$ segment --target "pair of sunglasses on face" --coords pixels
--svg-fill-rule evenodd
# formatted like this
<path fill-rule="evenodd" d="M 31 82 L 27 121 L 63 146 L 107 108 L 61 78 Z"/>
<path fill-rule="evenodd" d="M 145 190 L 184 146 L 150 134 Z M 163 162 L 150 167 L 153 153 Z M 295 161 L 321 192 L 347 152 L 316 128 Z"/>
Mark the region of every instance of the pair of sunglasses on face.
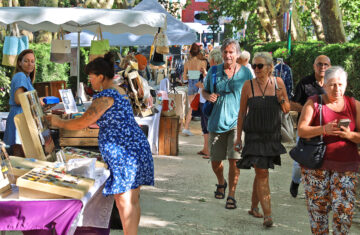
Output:
<path fill-rule="evenodd" d="M 264 66 L 264 64 L 253 64 L 251 65 L 253 69 L 254 71 L 257 67 L 260 71 Z"/>

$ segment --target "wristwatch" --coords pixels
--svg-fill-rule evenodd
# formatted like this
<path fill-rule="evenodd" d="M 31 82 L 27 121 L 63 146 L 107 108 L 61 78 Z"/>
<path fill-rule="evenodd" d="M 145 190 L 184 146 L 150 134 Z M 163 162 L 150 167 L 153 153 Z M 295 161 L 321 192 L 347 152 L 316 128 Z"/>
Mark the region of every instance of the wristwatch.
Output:
<path fill-rule="evenodd" d="M 281 105 L 285 103 L 285 99 L 281 99 L 281 101 L 279 102 Z"/>

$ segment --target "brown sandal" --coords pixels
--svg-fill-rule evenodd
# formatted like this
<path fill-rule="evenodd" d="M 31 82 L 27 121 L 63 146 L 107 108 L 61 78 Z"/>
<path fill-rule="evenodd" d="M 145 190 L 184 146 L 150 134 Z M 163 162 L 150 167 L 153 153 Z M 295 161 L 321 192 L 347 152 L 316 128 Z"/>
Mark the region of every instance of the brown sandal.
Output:
<path fill-rule="evenodd" d="M 264 216 L 264 219 L 263 226 L 269 228 L 270 226 L 271 228 L 273 224 L 272 217 L 271 216 Z"/>
<path fill-rule="evenodd" d="M 249 214 L 256 218 L 263 218 L 263 215 L 259 212 L 259 208 L 255 207 L 257 208 L 252 208 L 248 211 L 248 215 Z"/>

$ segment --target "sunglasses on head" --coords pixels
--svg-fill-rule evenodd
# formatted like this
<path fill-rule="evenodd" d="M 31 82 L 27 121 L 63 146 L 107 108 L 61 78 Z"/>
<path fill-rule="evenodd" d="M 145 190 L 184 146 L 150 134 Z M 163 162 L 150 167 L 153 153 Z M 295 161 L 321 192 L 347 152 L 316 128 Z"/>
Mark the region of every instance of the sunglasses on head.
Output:
<path fill-rule="evenodd" d="M 252 68 L 255 70 L 257 66 L 258 69 L 262 69 L 264 66 L 264 64 L 252 64 Z"/>

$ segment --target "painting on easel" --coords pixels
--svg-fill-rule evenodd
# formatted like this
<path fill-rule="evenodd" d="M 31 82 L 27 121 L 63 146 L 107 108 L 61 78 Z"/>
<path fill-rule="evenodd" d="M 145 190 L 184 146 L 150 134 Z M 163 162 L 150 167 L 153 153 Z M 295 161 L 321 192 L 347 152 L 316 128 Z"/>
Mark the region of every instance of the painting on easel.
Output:
<path fill-rule="evenodd" d="M 0 140 L 0 198 L 4 197 L 10 193 L 11 192 L 11 188 L 10 183 L 16 183 L 13 181 L 15 181 L 13 177 L 11 164 L 7 153 L 5 149 L 5 143 Z"/>
<path fill-rule="evenodd" d="M 22 93 L 19 97 L 20 103 L 23 110 L 23 116 L 20 114 L 15 117 L 15 123 L 20 134 L 22 141 L 25 154 L 26 157 L 35 158 L 41 160 L 50 160 L 50 158 L 55 160 L 55 146 L 51 136 L 51 132 L 40 103 L 40 100 L 35 90 Z M 25 121 L 27 125 L 23 125 L 23 121 Z"/>

